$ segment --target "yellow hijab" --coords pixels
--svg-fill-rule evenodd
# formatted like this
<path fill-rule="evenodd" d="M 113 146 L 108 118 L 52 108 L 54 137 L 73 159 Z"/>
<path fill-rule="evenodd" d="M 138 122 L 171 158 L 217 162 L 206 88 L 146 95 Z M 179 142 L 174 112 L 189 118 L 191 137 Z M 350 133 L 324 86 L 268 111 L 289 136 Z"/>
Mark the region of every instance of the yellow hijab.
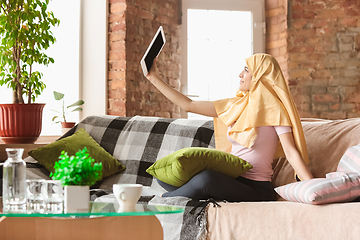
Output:
<path fill-rule="evenodd" d="M 216 140 L 216 148 L 229 151 L 229 142 L 226 137 L 226 130 L 230 125 L 234 123 L 234 125 L 229 133 L 230 137 L 242 145 L 249 148 L 254 144 L 257 134 L 256 127 L 263 126 L 291 126 L 296 146 L 306 164 L 309 162 L 304 135 L 300 119 L 291 94 L 280 67 L 275 58 L 267 54 L 256 54 L 246 59 L 246 64 L 252 75 L 250 90 L 247 92 L 237 91 L 236 97 L 232 98 L 215 101 L 214 103 L 218 116 L 221 121 L 214 119 L 214 123 Z M 285 157 L 280 143 L 274 158 Z"/>

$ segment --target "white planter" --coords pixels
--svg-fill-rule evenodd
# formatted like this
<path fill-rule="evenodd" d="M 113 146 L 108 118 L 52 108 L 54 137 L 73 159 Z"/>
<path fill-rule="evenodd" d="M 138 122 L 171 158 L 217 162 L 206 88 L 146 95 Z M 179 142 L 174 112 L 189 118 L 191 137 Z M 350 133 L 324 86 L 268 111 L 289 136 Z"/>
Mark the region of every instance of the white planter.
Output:
<path fill-rule="evenodd" d="M 64 189 L 64 209 L 65 213 L 88 212 L 89 210 L 89 201 L 90 199 L 89 186 L 65 186 Z"/>

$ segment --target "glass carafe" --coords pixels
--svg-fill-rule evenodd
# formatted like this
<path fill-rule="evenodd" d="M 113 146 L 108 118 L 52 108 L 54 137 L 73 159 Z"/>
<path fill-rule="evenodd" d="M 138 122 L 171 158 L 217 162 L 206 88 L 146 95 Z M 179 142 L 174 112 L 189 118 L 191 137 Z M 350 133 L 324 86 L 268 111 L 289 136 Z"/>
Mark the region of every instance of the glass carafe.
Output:
<path fill-rule="evenodd" d="M 20 148 L 6 148 L 6 150 L 8 157 L 3 166 L 3 209 L 4 213 L 9 212 L 21 212 L 26 211 L 26 163 L 22 160 L 22 156 L 24 149 Z"/>

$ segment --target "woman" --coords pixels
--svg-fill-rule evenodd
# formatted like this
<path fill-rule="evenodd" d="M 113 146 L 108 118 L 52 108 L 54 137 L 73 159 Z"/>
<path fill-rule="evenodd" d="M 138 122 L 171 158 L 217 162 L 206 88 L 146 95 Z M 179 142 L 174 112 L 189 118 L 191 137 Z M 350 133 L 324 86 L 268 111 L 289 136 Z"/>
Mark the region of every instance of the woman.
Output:
<path fill-rule="evenodd" d="M 170 185 L 158 180 L 159 184 L 169 192 L 163 194 L 164 197 L 183 196 L 195 199 L 204 199 L 213 198 L 218 200 L 237 201 L 270 201 L 276 199 L 271 182 L 273 172 L 271 164 L 274 156 L 278 154 L 277 149 L 280 140 L 281 149 L 300 178 L 306 180 L 313 178 L 305 162 L 308 162 L 307 151 L 300 119 L 291 95 L 279 65 L 273 57 L 267 54 L 256 54 L 246 59 L 246 66 L 240 74 L 240 85 L 237 92 L 236 97 L 215 101 L 194 101 L 169 86 L 158 77 L 156 64 L 154 64 L 147 77 L 149 81 L 171 101 L 187 112 L 191 112 L 211 117 L 218 117 L 227 127 L 227 137 L 231 145 L 231 153 L 247 161 L 253 165 L 252 169 L 236 179 L 232 179 L 216 171 L 206 170 L 196 175 L 187 183 L 179 188 Z M 215 132 L 219 131 L 216 120 L 214 121 Z"/>

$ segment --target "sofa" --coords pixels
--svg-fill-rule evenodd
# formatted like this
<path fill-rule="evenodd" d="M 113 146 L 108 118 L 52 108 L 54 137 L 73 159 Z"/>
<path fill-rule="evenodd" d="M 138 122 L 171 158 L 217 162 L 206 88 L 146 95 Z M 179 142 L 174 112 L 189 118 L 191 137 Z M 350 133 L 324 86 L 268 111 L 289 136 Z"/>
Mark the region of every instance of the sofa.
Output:
<path fill-rule="evenodd" d="M 157 160 L 175 151 L 188 147 L 196 147 L 215 148 L 215 139 L 212 120 L 169 119 L 165 118 L 136 116 L 132 117 L 98 116 L 89 116 L 83 120 L 61 138 L 69 137 L 81 128 L 85 129 L 96 142 L 126 167 L 125 171 L 120 172 L 108 177 L 91 187 L 91 201 L 115 201 L 111 191 L 113 183 L 139 183 L 144 185 L 142 197 L 139 201 L 153 204 L 176 205 L 185 207 L 185 212 L 179 216 L 158 216 L 164 231 L 164 239 L 274 239 L 279 240 L 298 239 L 358 239 L 360 235 L 360 226 L 356 220 L 360 213 L 360 203 L 356 200 L 343 203 L 335 203 L 316 205 L 286 201 L 279 196 L 278 201 L 268 202 L 240 202 L 236 203 L 208 201 L 196 201 L 182 197 L 170 198 L 163 198 L 159 196 L 165 191 L 152 176 L 147 173 L 146 169 Z M 306 140 L 310 162 L 309 167 L 315 178 L 325 178 L 326 174 L 337 170 L 339 161 L 347 149 L 360 143 L 360 118 L 342 120 L 301 119 Z M 274 188 L 296 182 L 293 170 L 286 158 L 274 159 L 273 166 L 274 172 L 272 181 Z M 27 178 L 49 178 L 49 172 L 39 164 L 31 156 L 25 159 L 27 163 Z"/>

